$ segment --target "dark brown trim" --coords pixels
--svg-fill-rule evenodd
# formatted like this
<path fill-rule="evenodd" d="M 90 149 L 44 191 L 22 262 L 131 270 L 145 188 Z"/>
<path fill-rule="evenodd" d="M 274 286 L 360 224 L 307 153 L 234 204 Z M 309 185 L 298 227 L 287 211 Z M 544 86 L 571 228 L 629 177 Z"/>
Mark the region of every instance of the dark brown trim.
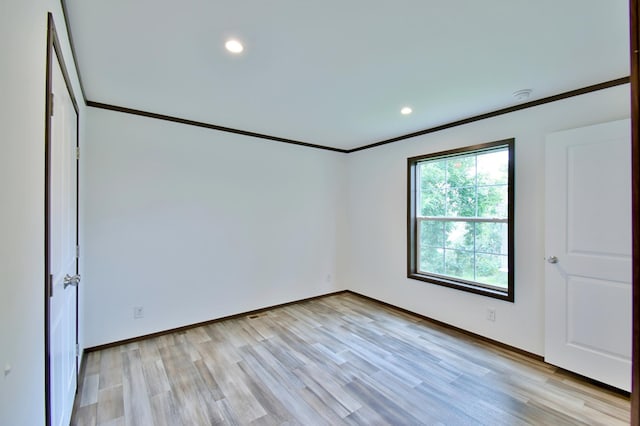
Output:
<path fill-rule="evenodd" d="M 268 311 L 274 309 L 323 298 L 334 295 L 343 294 L 349 292 L 348 290 L 343 290 L 288 302 L 258 309 L 230 315 L 200 322 L 170 329 L 131 338 L 91 347 L 84 349 L 85 354 L 122 345 L 141 341 L 147 339 L 178 332 L 186 331 L 191 329 L 241 317 L 257 315 Z"/>
<path fill-rule="evenodd" d="M 51 100 L 54 57 L 58 62 L 65 82 L 65 86 L 70 96 L 76 115 L 76 146 L 79 146 L 79 110 L 62 51 L 55 24 L 52 12 L 47 14 L 47 46 L 46 50 L 45 115 L 44 178 L 44 233 L 44 338 L 45 376 L 44 380 L 45 388 L 45 413 L 47 426 L 51 425 L 51 367 L 50 358 L 51 354 L 50 339 L 50 284 L 51 264 L 50 259 L 51 229 L 51 213 L 50 209 L 51 193 L 51 110 L 52 104 Z M 78 342 L 78 291 L 76 287 L 76 345 Z M 78 241 L 79 225 L 76 223 L 76 245 Z M 79 198 L 76 207 L 76 213 L 79 213 Z M 78 363 L 76 358 L 76 376 L 78 372 Z M 78 259 L 76 259 L 76 272 L 78 267 Z M 77 187 L 76 191 L 79 196 L 79 188 Z"/>
<path fill-rule="evenodd" d="M 51 389 L 50 374 L 51 370 L 50 355 L 51 350 L 50 345 L 50 298 L 49 277 L 51 269 L 50 260 L 50 187 L 49 183 L 51 174 L 50 165 L 51 148 L 50 150 L 51 126 L 50 120 L 51 114 L 52 67 L 54 52 L 55 26 L 52 14 L 49 12 L 47 26 L 46 67 L 45 98 L 45 116 L 44 175 L 44 273 L 43 281 L 44 297 L 44 358 L 45 412 L 45 422 L 46 426 L 51 426 Z"/>
<path fill-rule="evenodd" d="M 452 325 L 432 318 L 380 300 L 348 289 L 346 292 L 363 298 L 389 308 L 415 317 L 430 323 L 456 332 L 473 338 L 492 345 L 527 357 L 544 363 L 544 357 L 507 344 L 498 341 L 475 333 Z"/>
<path fill-rule="evenodd" d="M 316 144 L 248 131 L 202 122 L 145 111 L 87 100 L 85 102 L 87 106 L 167 121 L 252 137 L 279 142 L 342 153 L 351 153 L 372 148 L 439 131 L 517 111 L 605 89 L 629 83 L 629 76 L 589 86 L 541 99 L 502 109 L 452 122 L 370 144 L 350 149 L 344 149 L 323 145 Z"/>
<path fill-rule="evenodd" d="M 417 156 L 407 159 L 407 278 L 418 280 L 476 294 L 510 302 L 514 302 L 514 290 L 515 246 L 514 241 L 515 229 L 514 225 L 515 219 L 514 213 L 515 189 L 515 138 L 502 140 Z M 418 162 L 426 159 L 445 158 L 467 153 L 483 151 L 504 146 L 508 147 L 509 156 L 508 183 L 508 234 L 509 238 L 508 245 L 509 256 L 508 261 L 508 288 L 506 292 L 487 288 L 459 280 L 418 273 L 418 257 L 416 244 L 418 236 L 416 221 L 416 201 L 417 189 L 415 183 L 416 178 L 415 167 Z"/>
<path fill-rule="evenodd" d="M 68 18 L 68 10 L 65 0 L 61 0 L 61 5 L 63 17 L 65 24 L 71 52 L 72 59 L 74 64 L 79 84 L 82 97 L 86 106 L 87 101 L 83 84 L 83 82 L 77 60 L 77 56 L 74 43 L 73 37 Z"/>
<path fill-rule="evenodd" d="M 321 145 L 315 144 L 253 132 L 211 124 L 187 119 L 128 108 L 91 101 L 87 101 L 87 106 L 129 114 L 167 121 L 187 125 L 236 134 L 268 140 L 312 148 L 326 150 L 343 153 L 347 150 Z"/>
<path fill-rule="evenodd" d="M 417 247 L 414 245 L 418 238 L 416 222 L 416 205 L 417 191 L 415 183 L 416 181 L 416 173 L 412 158 L 407 158 L 407 182 L 406 186 L 407 190 L 406 198 L 407 202 L 407 234 L 406 238 L 407 248 L 406 252 L 407 262 L 407 268 L 406 273 L 408 278 L 414 271 L 418 270 L 417 257 L 415 254 Z"/>
<path fill-rule="evenodd" d="M 631 425 L 640 426 L 640 225 L 639 221 L 640 211 L 640 73 L 640 8 L 638 0 L 630 0 L 630 43 L 631 85 L 632 151 L 632 239 L 633 273 L 632 271 L 633 310 L 632 357 L 632 384 L 631 407 Z"/>
<path fill-rule="evenodd" d="M 427 134 L 432 133 L 486 119 L 510 113 L 569 98 L 601 90 L 629 83 L 630 79 L 629 76 L 589 86 L 540 99 L 486 113 L 463 119 L 438 126 L 411 133 L 348 150 L 345 152 L 350 153 L 372 148 Z"/>
<path fill-rule="evenodd" d="M 253 310 L 196 323 L 136 337 L 117 341 L 84 349 L 85 354 L 115 347 L 169 334 L 179 332 L 228 320 L 256 315 L 275 309 L 332 296 L 342 294 L 351 294 L 376 303 L 388 308 L 407 314 L 444 328 L 466 335 L 509 351 L 514 352 L 539 361 L 544 362 L 544 357 L 515 347 L 454 326 L 380 300 L 351 290 L 343 290 L 325 294 Z"/>
<path fill-rule="evenodd" d="M 387 308 L 412 316 L 429 323 L 463 335 L 468 336 L 478 341 L 503 350 L 518 354 L 542 363 L 548 365 L 552 366 L 545 361 L 543 356 L 535 354 L 530 352 L 498 341 L 429 317 L 397 306 L 380 300 L 348 289 L 346 292 L 378 304 Z M 576 373 L 571 372 L 556 366 L 553 366 L 559 372 L 565 375 L 579 378 L 597 386 L 628 398 L 631 394 L 623 390 Z"/>
<path fill-rule="evenodd" d="M 83 350 L 85 354 L 111 348 L 173 333 L 186 331 L 195 328 L 233 319 L 244 317 L 252 318 L 262 313 L 275 309 L 341 294 L 350 294 L 377 304 L 381 306 L 404 314 L 456 333 L 467 336 L 477 341 L 501 350 L 511 352 L 547 365 L 552 366 L 544 361 L 544 357 L 533 353 L 498 341 L 426 316 L 351 290 L 342 290 L 329 293 L 249 311 L 167 330 L 87 348 Z M 629 393 L 614 387 L 578 374 L 566 370 L 552 365 L 559 372 L 568 376 L 575 377 L 625 397 L 629 397 Z M 85 363 L 85 358 L 83 358 L 81 370 L 84 375 Z"/>

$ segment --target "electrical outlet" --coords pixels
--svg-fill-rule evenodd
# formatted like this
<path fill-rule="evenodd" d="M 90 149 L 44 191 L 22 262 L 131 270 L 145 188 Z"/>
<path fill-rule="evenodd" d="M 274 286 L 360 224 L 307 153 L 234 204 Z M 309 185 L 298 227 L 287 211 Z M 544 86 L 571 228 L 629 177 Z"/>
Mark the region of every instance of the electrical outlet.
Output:
<path fill-rule="evenodd" d="M 487 320 L 491 321 L 495 321 L 496 319 L 496 312 L 495 308 L 487 308 Z"/>
<path fill-rule="evenodd" d="M 135 306 L 133 309 L 133 315 L 134 319 L 139 319 L 144 317 L 144 308 L 141 306 Z"/>

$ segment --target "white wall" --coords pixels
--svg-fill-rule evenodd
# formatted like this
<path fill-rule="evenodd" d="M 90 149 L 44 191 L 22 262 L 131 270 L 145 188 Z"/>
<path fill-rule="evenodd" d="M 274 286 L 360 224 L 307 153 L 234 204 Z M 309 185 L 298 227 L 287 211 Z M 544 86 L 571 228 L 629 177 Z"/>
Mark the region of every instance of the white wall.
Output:
<path fill-rule="evenodd" d="M 84 347 L 345 288 L 351 289 L 536 353 L 542 353 L 543 305 L 542 299 L 543 209 L 542 143 L 545 133 L 628 117 L 628 86 L 623 86 L 346 156 L 323 151 L 272 143 L 91 109 L 89 135 L 91 146 L 83 147 L 81 225 L 81 257 L 89 263 L 80 269 L 89 303 L 86 314 L 87 338 Z M 58 0 L 3 0 L 0 9 L 0 201 L 0 425 L 36 425 L 44 423 L 44 146 L 45 64 L 47 12 L 53 11 L 76 95 L 80 95 Z M 405 279 L 406 157 L 505 137 L 517 137 L 516 264 L 516 303 L 512 304 Z M 132 321 L 132 305 L 144 305 L 147 314 L 143 320 Z M 497 307 L 497 322 L 490 323 L 483 319 L 487 305 Z M 80 102 L 81 136 L 84 122 L 84 108 Z"/>
<path fill-rule="evenodd" d="M 629 117 L 629 85 L 613 88 L 509 114 L 376 148 L 350 154 L 347 163 L 349 189 L 348 220 L 350 252 L 350 266 L 346 277 L 340 277 L 349 289 L 412 311 L 540 355 L 544 352 L 544 239 L 544 137 L 551 132 Z M 407 158 L 414 156 L 512 137 L 516 138 L 515 263 L 515 304 L 406 278 L 406 200 Z M 488 306 L 496 309 L 496 322 L 490 322 L 485 319 Z"/>
<path fill-rule="evenodd" d="M 629 89 L 626 85 L 347 155 L 271 142 L 92 108 L 88 108 L 87 145 L 83 154 L 86 255 L 85 290 L 87 295 L 86 346 L 93 346 L 342 289 L 350 289 L 537 354 L 543 354 L 544 184 L 544 136 L 550 132 L 629 117 Z M 406 159 L 411 156 L 512 137 L 516 137 L 516 261 L 515 304 L 406 279 Z M 145 318 L 133 319 L 133 306 L 144 306 Z M 495 323 L 485 319 L 488 306 L 498 311 Z"/>
<path fill-rule="evenodd" d="M 345 287 L 335 279 L 341 242 L 340 221 L 344 219 L 344 154 L 272 142 L 89 107 L 87 119 L 87 145 L 83 153 L 85 190 L 86 268 L 83 280 L 87 294 L 86 343 L 89 347 L 335 291 Z M 144 306 L 144 319 L 133 319 L 133 306 Z"/>
<path fill-rule="evenodd" d="M 0 285 L 0 425 L 44 425 L 44 158 L 45 80 L 47 12 L 53 13 L 76 94 L 80 93 L 70 54 L 59 0 L 28 1 L 20 0 L 3 0 L 0 4 L 0 110 Z M 12 367 L 8 375 L 4 371 L 6 366 Z"/>

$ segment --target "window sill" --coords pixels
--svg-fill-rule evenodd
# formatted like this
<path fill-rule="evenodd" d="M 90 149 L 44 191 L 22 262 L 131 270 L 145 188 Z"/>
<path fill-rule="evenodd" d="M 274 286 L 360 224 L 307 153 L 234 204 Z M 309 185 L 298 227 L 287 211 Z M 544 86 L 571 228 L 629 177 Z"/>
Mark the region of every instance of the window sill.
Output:
<path fill-rule="evenodd" d="M 513 291 L 492 289 L 478 285 L 473 285 L 463 281 L 459 281 L 451 279 L 444 279 L 439 277 L 428 275 L 409 272 L 407 276 L 408 278 L 456 289 L 497 299 L 514 302 L 514 298 Z"/>

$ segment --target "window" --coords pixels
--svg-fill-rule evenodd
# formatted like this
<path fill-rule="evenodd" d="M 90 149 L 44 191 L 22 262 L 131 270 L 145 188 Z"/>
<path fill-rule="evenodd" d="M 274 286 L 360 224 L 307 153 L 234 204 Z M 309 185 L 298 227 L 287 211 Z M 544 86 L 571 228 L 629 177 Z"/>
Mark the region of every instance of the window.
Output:
<path fill-rule="evenodd" d="M 408 277 L 510 301 L 514 301 L 513 282 L 514 270 L 513 266 L 514 138 L 455 150 L 408 158 Z"/>

